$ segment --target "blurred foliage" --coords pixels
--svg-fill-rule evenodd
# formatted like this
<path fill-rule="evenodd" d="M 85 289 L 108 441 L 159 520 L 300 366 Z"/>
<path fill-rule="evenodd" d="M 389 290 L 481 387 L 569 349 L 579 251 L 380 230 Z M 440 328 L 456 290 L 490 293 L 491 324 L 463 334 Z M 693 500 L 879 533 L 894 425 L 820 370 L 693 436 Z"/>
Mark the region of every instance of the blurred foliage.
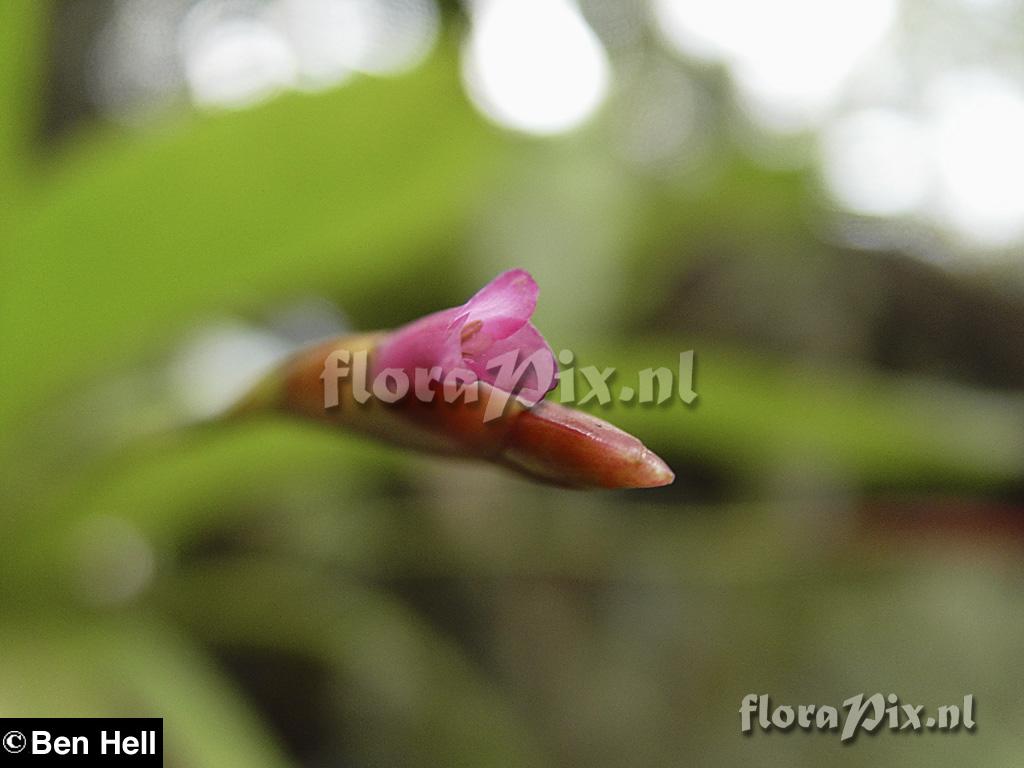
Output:
<path fill-rule="evenodd" d="M 28 149 L 32 142 L 34 123 L 39 111 L 38 86 L 45 59 L 43 55 L 44 27 L 46 19 L 46 4 L 16 0 L 4 7 L 0 32 L 0 113 L 4 116 L 0 126 L 0 209 L 4 214 L 19 201 L 28 173 Z"/>
<path fill-rule="evenodd" d="M 734 152 L 721 155 L 704 188 L 624 170 L 611 159 L 601 125 L 553 143 L 506 137 L 475 114 L 461 93 L 452 38 L 425 65 L 398 79 L 363 79 L 330 92 L 286 96 L 244 112 L 177 114 L 142 132 L 89 124 L 56 149 L 33 143 L 44 90 L 47 4 L 13 0 L 0 5 L 0 338 L 5 370 L 0 382 L 0 542 L 0 714 L 163 715 L 169 765 L 719 765 L 755 761 L 763 765 L 1006 765 L 1020 761 L 1019 639 L 1023 626 L 1016 499 L 1024 465 L 1020 393 L 980 389 L 972 382 L 778 354 L 737 338 L 701 337 L 649 319 L 672 308 L 673 286 L 701 257 L 706 243 L 791 259 L 797 272 L 836 283 L 821 254 L 836 251 L 808 227 L 810 184 L 803 173 L 763 171 Z M 574 348 L 579 365 L 617 366 L 620 384 L 645 367 L 675 367 L 680 350 L 696 349 L 698 403 L 595 409 L 640 436 L 681 470 L 677 488 L 637 495 L 579 494 L 531 486 L 492 470 L 397 454 L 344 435 L 270 421 L 236 428 L 167 430 L 166 387 L 149 389 L 182 337 L 226 316 L 255 317 L 294 298 L 324 294 L 362 323 L 391 325 L 464 296 L 512 259 L 536 272 L 544 289 L 539 320 L 555 344 Z M 934 706 L 974 692 L 979 703 L 977 734 L 879 735 L 846 747 L 827 734 L 739 735 L 738 704 L 745 693 L 770 693 L 778 703 L 832 703 L 875 689 Z M 901 531 L 884 510 L 909 498 L 931 509 Z M 928 504 L 953 498 L 954 515 L 976 515 L 965 535 Z M 1010 519 L 1005 536 L 979 537 L 1001 513 Z M 783 305 L 814 298 L 779 283 Z M 285 673 L 296 658 L 317 685 Z"/>
<path fill-rule="evenodd" d="M 406 79 L 363 83 L 318 97 L 286 98 L 249 112 L 205 118 L 194 116 L 147 140 L 98 134 L 84 138 L 52 169 L 45 189 L 30 198 L 23 215 L 6 233 L 8 299 L 5 303 L 9 368 L 2 397 L 6 416 L 54 392 L 74 372 L 127 355 L 187 322 L 198 311 L 255 302 L 269 291 L 298 291 L 330 281 L 343 299 L 382 289 L 394 269 L 430 255 L 424 244 L 447 237 L 451 222 L 470 200 L 490 162 L 486 151 L 494 143 L 453 87 L 451 61 L 441 58 Z M 35 342 L 52 334 L 62 340 L 61 355 Z"/>

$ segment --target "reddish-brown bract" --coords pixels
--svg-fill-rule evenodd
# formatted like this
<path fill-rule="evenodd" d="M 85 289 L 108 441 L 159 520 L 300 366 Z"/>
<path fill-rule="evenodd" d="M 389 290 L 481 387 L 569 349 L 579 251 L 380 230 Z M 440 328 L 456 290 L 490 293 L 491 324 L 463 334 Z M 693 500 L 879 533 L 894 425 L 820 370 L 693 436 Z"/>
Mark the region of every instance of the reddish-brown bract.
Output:
<path fill-rule="evenodd" d="M 542 402 L 528 409 L 511 397 L 499 418 L 485 420 L 486 405 L 494 393 L 489 385 L 479 382 L 479 400 L 446 402 L 437 385 L 431 402 L 423 402 L 411 394 L 393 405 L 371 398 L 364 403 L 356 402 L 351 375 L 338 380 L 338 406 L 325 408 L 323 372 L 325 361 L 332 352 L 347 350 L 352 358 L 357 352 L 367 352 L 370 357 L 382 334 L 368 334 L 337 339 L 300 351 L 252 391 L 232 412 L 237 415 L 277 411 L 323 422 L 407 448 L 492 462 L 539 480 L 564 486 L 586 488 L 646 488 L 670 484 L 675 476 L 665 463 L 633 436 L 600 419 L 553 402 Z"/>

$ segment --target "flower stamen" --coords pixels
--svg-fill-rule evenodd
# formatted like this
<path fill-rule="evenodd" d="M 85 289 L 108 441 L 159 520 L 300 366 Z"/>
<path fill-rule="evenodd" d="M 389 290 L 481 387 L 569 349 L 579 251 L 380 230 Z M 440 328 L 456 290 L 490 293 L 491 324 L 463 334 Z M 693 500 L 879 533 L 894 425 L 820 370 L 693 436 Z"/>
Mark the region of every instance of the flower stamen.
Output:
<path fill-rule="evenodd" d="M 475 320 L 466 324 L 463 328 L 461 334 L 461 342 L 464 344 L 474 337 L 483 326 L 483 321 L 479 320 Z"/>

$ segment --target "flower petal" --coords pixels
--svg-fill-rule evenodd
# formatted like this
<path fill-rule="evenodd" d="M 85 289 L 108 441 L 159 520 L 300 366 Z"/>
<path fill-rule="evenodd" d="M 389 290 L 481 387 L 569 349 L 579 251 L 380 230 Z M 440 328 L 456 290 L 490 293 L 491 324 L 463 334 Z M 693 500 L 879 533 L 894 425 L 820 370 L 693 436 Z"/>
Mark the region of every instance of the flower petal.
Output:
<path fill-rule="evenodd" d="M 417 367 L 427 369 L 439 365 L 446 371 L 462 365 L 462 355 L 473 357 L 488 351 L 497 341 L 511 338 L 527 324 L 536 306 L 539 289 L 531 275 L 523 269 L 513 269 L 500 274 L 461 306 L 434 313 L 404 326 L 391 333 L 379 350 L 374 368 L 378 372 L 387 368 L 398 368 L 410 373 Z M 540 336 L 535 332 L 524 337 L 531 345 L 528 356 L 536 345 L 533 336 Z M 498 354 L 512 348 L 503 346 Z"/>
<path fill-rule="evenodd" d="M 556 384 L 557 363 L 553 352 L 541 334 L 531 323 L 527 322 L 517 331 L 511 335 L 495 341 L 480 354 L 464 357 L 464 365 L 486 383 L 517 396 L 531 406 L 541 400 Z"/>
<path fill-rule="evenodd" d="M 521 328 L 531 317 L 536 307 L 539 290 L 537 283 L 528 272 L 522 269 L 513 269 L 499 275 L 479 291 L 463 307 L 469 314 L 468 322 L 480 321 L 482 325 L 479 332 L 483 338 L 495 340 L 507 338 Z"/>
<path fill-rule="evenodd" d="M 439 365 L 446 371 L 462 364 L 460 332 L 467 315 L 461 306 L 431 314 L 400 328 L 388 335 L 376 352 L 373 368 L 374 375 L 387 368 L 402 369 L 412 376 L 416 368 L 428 369 Z"/>

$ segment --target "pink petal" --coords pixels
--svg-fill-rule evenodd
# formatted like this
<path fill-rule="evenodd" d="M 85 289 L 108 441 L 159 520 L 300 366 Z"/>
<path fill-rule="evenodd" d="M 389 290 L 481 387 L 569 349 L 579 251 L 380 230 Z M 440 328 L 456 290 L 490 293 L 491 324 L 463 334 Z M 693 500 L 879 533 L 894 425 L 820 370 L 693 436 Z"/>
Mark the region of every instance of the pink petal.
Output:
<path fill-rule="evenodd" d="M 402 369 L 412 376 L 416 368 L 428 369 L 439 365 L 446 371 L 462 364 L 460 337 L 461 326 L 465 321 L 465 311 L 460 307 L 437 312 L 415 321 L 394 331 L 376 350 L 373 368 L 373 376 L 387 368 Z"/>
<path fill-rule="evenodd" d="M 506 338 L 520 329 L 531 317 L 536 307 L 539 290 L 536 282 L 527 271 L 520 269 L 513 269 L 499 275 L 474 295 L 463 307 L 469 314 L 468 322 L 482 321 L 481 333 L 494 340 Z"/>
<path fill-rule="evenodd" d="M 518 396 L 531 405 L 541 400 L 556 384 L 557 363 L 550 347 L 533 324 L 528 322 L 515 333 L 503 339 L 496 340 L 481 354 L 464 357 L 464 365 L 483 381 L 497 388 Z M 511 365 L 500 366 L 498 359 L 512 351 L 519 354 L 508 361 Z M 515 369 L 521 368 L 523 376 L 514 379 Z M 534 354 L 538 356 L 531 361 Z"/>
<path fill-rule="evenodd" d="M 437 312 L 415 321 L 392 332 L 376 350 L 373 376 L 387 368 L 401 369 L 413 377 L 417 368 L 427 369 L 440 365 L 443 375 L 457 368 L 469 368 L 483 381 L 516 395 L 532 405 L 554 387 L 557 368 L 551 349 L 529 319 L 535 309 L 539 288 L 526 270 L 516 269 L 502 273 L 461 306 Z M 513 351 L 517 353 L 514 364 L 507 369 L 488 370 L 487 365 L 501 356 Z M 519 379 L 515 378 L 513 370 L 527 362 Z M 535 360 L 530 357 L 539 352 Z"/>

